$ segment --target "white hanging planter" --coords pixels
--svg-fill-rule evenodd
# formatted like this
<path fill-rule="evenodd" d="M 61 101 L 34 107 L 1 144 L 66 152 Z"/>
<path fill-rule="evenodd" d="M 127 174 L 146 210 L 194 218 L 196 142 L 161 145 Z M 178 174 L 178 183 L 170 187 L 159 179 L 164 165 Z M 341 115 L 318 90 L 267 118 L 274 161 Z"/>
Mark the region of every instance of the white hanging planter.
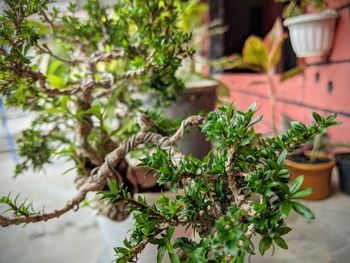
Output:
<path fill-rule="evenodd" d="M 119 222 L 114 221 L 104 216 L 97 216 L 97 222 L 99 227 L 102 233 L 105 243 L 104 248 L 99 257 L 96 263 L 108 263 L 112 262 L 115 257 L 115 253 L 113 248 L 118 247 L 124 247 L 123 241 L 127 236 L 128 238 L 129 230 L 133 229 L 134 225 L 133 215 L 130 215 L 126 220 Z M 157 245 L 148 244 L 138 257 L 138 263 L 146 263 L 157 262 Z M 186 226 L 180 226 L 176 228 L 172 240 L 181 237 L 185 237 L 190 238 L 192 233 L 190 230 L 186 230 Z M 138 194 L 145 197 L 148 203 L 152 204 L 153 203 L 160 198 L 160 193 L 146 193 L 142 194 Z M 170 258 L 166 252 L 162 262 L 165 263 L 171 263 Z M 167 192 L 168 197 L 172 197 L 176 196 L 173 193 Z"/>
<path fill-rule="evenodd" d="M 298 16 L 288 18 L 284 21 L 284 25 L 288 27 L 289 31 L 289 34 L 294 52 L 295 52 L 298 57 L 323 56 L 328 55 L 332 47 L 333 39 L 334 37 L 335 25 L 338 14 L 334 9 L 328 9 L 324 11 L 319 13 L 305 14 Z"/>

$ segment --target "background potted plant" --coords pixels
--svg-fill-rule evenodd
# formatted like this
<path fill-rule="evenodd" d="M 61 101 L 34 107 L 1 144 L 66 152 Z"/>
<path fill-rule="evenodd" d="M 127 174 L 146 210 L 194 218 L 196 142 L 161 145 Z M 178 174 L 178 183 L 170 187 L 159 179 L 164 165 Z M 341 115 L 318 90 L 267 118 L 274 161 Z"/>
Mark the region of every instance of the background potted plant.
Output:
<path fill-rule="evenodd" d="M 273 132 L 277 135 L 278 131 L 277 123 L 276 100 L 278 85 L 276 85 L 277 67 L 282 57 L 282 48 L 287 36 L 283 31 L 281 21 L 277 18 L 271 30 L 263 39 L 253 35 L 247 38 L 243 48 L 242 55 L 236 54 L 230 57 L 220 59 L 214 62 L 213 66 L 222 69 L 243 68 L 250 69 L 256 72 L 264 74 L 266 77 L 266 81 L 269 91 L 269 96 L 271 112 L 271 124 Z M 303 68 L 299 67 L 296 67 L 281 74 L 280 80 L 283 81 L 303 72 Z"/>
<path fill-rule="evenodd" d="M 331 180 L 333 169 L 335 165 L 335 156 L 328 150 L 333 146 L 330 142 L 327 133 L 323 133 L 318 135 L 308 144 L 304 147 L 289 155 L 286 161 L 286 165 L 290 171 L 294 178 L 303 175 L 304 179 L 302 187 L 312 189 L 312 193 L 304 198 L 308 200 L 320 200 L 326 198 L 330 195 L 332 189 Z M 337 124 L 334 120 L 337 115 L 332 115 L 328 117 L 328 121 L 333 122 Z M 314 118 L 318 119 L 322 119 L 322 117 L 316 113 L 313 113 Z M 299 125 L 298 123 L 288 122 L 289 123 L 287 127 L 291 125 Z"/>
<path fill-rule="evenodd" d="M 295 0 L 275 0 L 285 5 L 283 15 L 285 18 L 284 25 L 288 27 L 291 41 L 294 51 L 298 57 L 320 56 L 324 56 L 328 55 L 332 47 L 334 35 L 336 21 L 338 14 L 334 9 L 327 9 L 327 4 L 325 0 L 303 0 L 299 1 Z M 308 7 L 318 11 L 315 13 L 305 14 L 305 12 Z"/>
<path fill-rule="evenodd" d="M 36 117 L 29 129 L 24 130 L 18 142 L 19 152 L 22 159 L 16 168 L 16 176 L 29 169 L 37 171 L 56 158 L 63 158 L 75 163 L 70 172 L 74 171 L 78 193 L 66 206 L 51 213 L 38 213 L 36 217 L 30 217 L 34 214 L 30 205 L 23 204 L 16 206 L 16 199 L 9 195 L 1 198 L 1 203 L 12 206 L 15 216 L 9 221 L 15 224 L 43 221 L 58 217 L 71 210 L 76 210 L 85 199 L 88 192 L 99 192 L 107 189 L 106 183 L 108 178 L 116 180 L 133 194 L 138 191 L 137 179 L 128 173 L 128 162 L 126 156 L 121 160 L 114 160 L 113 153 L 124 139 L 131 137 L 141 129 L 135 120 L 142 102 L 130 96 L 135 92 L 151 94 L 158 99 L 159 104 L 176 98 L 183 88 L 183 82 L 175 76 L 183 58 L 191 54 L 191 49 L 186 45 L 190 40 L 191 36 L 176 27 L 178 16 L 175 1 L 138 1 L 120 0 L 113 6 L 102 5 L 99 0 L 88 0 L 84 6 L 84 13 L 79 11 L 76 4 L 70 4 L 65 12 L 61 13 L 57 8 L 47 8 L 53 1 L 49 0 L 31 1 L 5 0 L 5 10 L 0 19 L 0 91 L 6 104 L 11 107 L 19 107 L 27 111 L 35 112 Z M 130 218 L 124 202 L 111 203 L 100 201 L 98 197 L 93 203 L 103 217 L 99 217 L 99 223 L 104 226 Z M 172 131 L 173 126 L 158 114 L 148 111 L 141 116 L 145 121 L 156 123 L 155 132 L 165 135 Z M 7 224 L 7 218 L 1 217 L 2 224 Z M 117 228 L 125 230 L 125 226 L 115 224 Z M 125 224 L 132 225 L 132 220 L 126 220 Z"/>

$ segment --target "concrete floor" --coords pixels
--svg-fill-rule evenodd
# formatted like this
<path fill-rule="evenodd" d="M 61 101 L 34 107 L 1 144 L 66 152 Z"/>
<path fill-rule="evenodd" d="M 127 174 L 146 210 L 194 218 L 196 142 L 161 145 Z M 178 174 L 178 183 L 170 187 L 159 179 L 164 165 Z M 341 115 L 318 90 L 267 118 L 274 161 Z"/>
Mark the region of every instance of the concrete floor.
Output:
<path fill-rule="evenodd" d="M 0 263 L 63 263 L 67 262 L 78 263 L 106 263 L 99 260 L 101 251 L 105 250 L 102 236 L 96 224 L 96 216 L 90 208 L 83 208 L 76 212 L 71 212 L 57 219 L 44 223 L 18 227 L 0 228 Z M 276 249 L 275 255 L 271 257 L 268 252 L 264 257 L 252 255 L 251 262 L 256 263 L 350 263 L 350 197 L 336 191 L 329 199 L 317 202 L 306 202 L 316 215 L 316 221 L 309 222 L 293 213 L 289 219 L 290 225 L 295 229 L 285 237 L 289 246 L 289 250 Z M 63 206 L 68 199 L 73 196 L 75 190 L 72 182 L 73 178 L 72 174 L 60 175 L 71 166 L 71 164 L 58 161 L 47 167 L 45 172 L 39 173 L 30 172 L 13 179 L 14 162 L 9 153 L 0 151 L 0 196 L 5 195 L 10 191 L 14 194 L 20 193 L 23 198 L 27 197 L 32 200 L 35 208 L 40 209 L 44 206 L 46 211 Z M 28 125 L 27 121 L 23 120 L 10 123 L 11 130 Z M 3 140 L 0 145 L 5 145 Z M 0 206 L 0 212 L 4 207 Z"/>

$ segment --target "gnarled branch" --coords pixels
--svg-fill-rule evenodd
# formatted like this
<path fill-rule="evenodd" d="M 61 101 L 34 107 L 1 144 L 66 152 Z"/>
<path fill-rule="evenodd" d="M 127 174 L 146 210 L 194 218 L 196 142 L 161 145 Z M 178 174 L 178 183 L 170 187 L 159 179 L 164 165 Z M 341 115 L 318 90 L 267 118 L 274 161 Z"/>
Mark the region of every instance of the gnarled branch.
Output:
<path fill-rule="evenodd" d="M 50 213 L 14 218 L 10 218 L 0 215 L 0 225 L 4 227 L 11 225 L 15 225 L 33 223 L 43 221 L 47 221 L 54 218 L 60 217 L 60 216 L 76 207 L 84 200 L 87 193 L 101 191 L 105 186 L 108 179 L 116 179 L 114 178 L 110 178 L 111 175 L 110 166 L 116 167 L 119 162 L 125 158 L 126 154 L 135 149 L 142 144 L 148 144 L 157 145 L 164 149 L 168 149 L 175 143 L 182 138 L 185 132 L 185 128 L 191 126 L 200 126 L 206 119 L 206 117 L 200 116 L 191 116 L 184 120 L 177 131 L 171 137 L 165 137 L 157 133 L 154 133 L 142 131 L 136 134 L 119 145 L 120 146 L 107 155 L 105 162 L 101 165 L 95 173 L 89 177 L 87 179 L 82 185 L 78 187 L 78 192 L 74 198 L 67 202 L 66 206 L 60 210 L 56 210 Z M 120 181 L 121 178 L 116 178 Z"/>

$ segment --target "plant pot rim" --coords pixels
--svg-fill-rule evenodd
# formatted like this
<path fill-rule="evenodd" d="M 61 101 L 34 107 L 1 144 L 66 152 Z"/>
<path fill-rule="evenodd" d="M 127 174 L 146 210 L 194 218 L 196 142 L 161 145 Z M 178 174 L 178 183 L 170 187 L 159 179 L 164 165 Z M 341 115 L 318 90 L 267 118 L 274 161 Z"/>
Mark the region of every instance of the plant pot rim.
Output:
<path fill-rule="evenodd" d="M 337 161 L 342 161 L 349 162 L 350 164 L 350 159 L 348 158 L 341 158 L 344 156 L 349 156 L 350 158 L 350 152 L 342 152 L 335 154 L 335 157 Z"/>
<path fill-rule="evenodd" d="M 216 90 L 219 84 L 220 83 L 216 80 L 212 79 L 200 79 L 198 80 L 194 80 L 186 82 L 185 81 L 185 85 L 186 89 L 184 90 L 186 94 L 187 93 L 193 93 L 205 91 L 209 91 Z"/>
<path fill-rule="evenodd" d="M 283 25 L 289 27 L 287 26 L 298 24 L 302 24 L 302 23 L 319 21 L 326 20 L 332 20 L 337 18 L 338 16 L 338 14 L 336 10 L 332 9 L 328 9 L 321 12 L 317 13 L 304 14 L 292 17 L 285 19 Z"/>
<path fill-rule="evenodd" d="M 303 170 L 323 170 L 330 169 L 334 167 L 336 162 L 335 159 L 334 155 L 328 153 L 322 152 L 316 152 L 316 156 L 321 159 L 327 159 L 330 161 L 323 163 L 301 163 L 287 159 L 285 161 L 285 166 L 293 168 Z M 305 151 L 304 154 L 309 157 L 309 155 L 310 157 L 312 152 L 310 151 Z"/>

